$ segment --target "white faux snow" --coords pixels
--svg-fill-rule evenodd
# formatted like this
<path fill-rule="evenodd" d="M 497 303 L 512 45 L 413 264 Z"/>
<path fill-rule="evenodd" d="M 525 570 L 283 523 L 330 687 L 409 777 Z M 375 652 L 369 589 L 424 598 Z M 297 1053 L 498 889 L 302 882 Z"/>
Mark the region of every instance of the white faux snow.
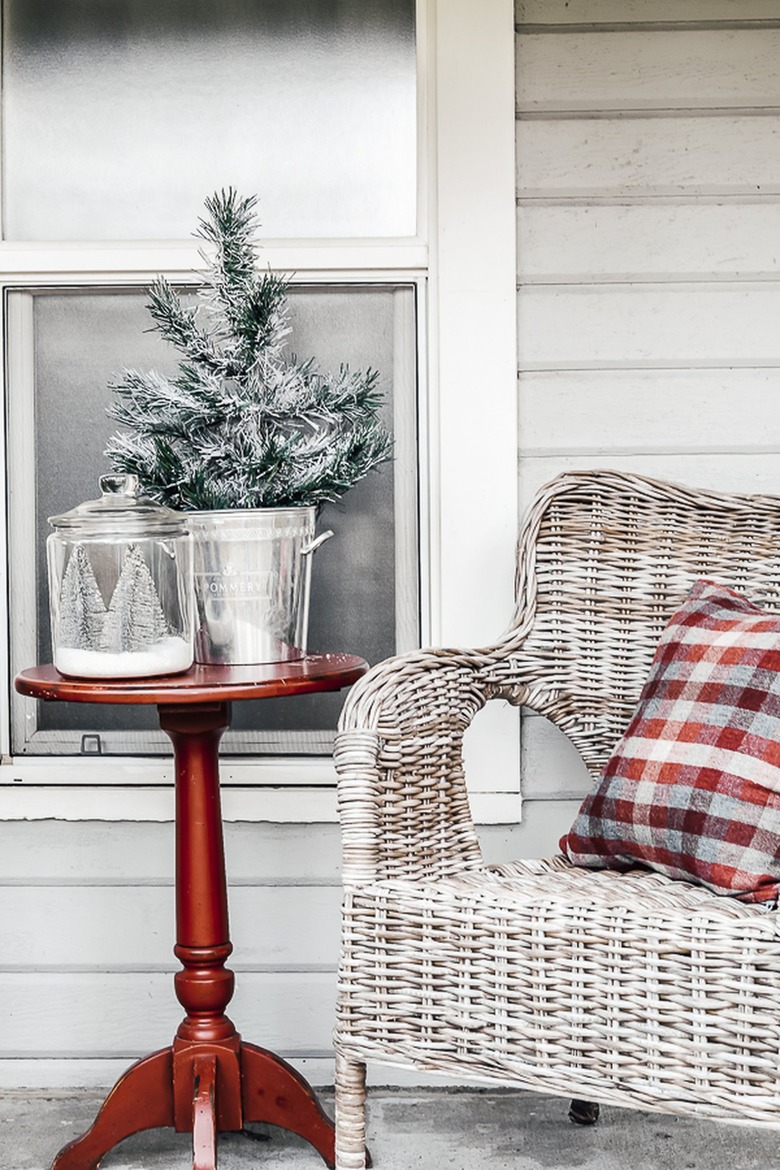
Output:
<path fill-rule="evenodd" d="M 64 675 L 89 678 L 124 678 L 163 675 L 187 670 L 192 664 L 193 659 L 192 648 L 189 642 L 179 637 L 170 637 L 143 651 L 123 652 L 116 653 L 61 647 L 54 652 L 54 664 L 57 670 Z"/>

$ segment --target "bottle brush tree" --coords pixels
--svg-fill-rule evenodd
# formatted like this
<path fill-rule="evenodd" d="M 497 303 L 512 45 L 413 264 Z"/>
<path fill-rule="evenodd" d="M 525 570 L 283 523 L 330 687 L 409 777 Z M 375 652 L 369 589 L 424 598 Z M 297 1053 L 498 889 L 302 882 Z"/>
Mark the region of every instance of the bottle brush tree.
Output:
<path fill-rule="evenodd" d="M 208 266 L 194 305 L 186 304 L 165 278 L 159 277 L 150 289 L 148 308 L 156 329 L 181 355 L 175 377 L 125 368 L 111 387 L 115 397 L 108 414 L 124 428 L 110 438 L 106 453 L 116 472 L 137 474 L 145 496 L 177 510 L 240 509 L 318 505 L 336 499 L 392 455 L 392 440 L 380 420 L 381 397 L 375 370 L 353 371 L 343 364 L 337 373 L 320 372 L 313 359 L 300 362 L 288 354 L 288 278 L 258 269 L 255 243 L 257 224 L 256 197 L 242 198 L 231 188 L 210 196 L 196 235 L 212 247 L 202 254 Z"/>
<path fill-rule="evenodd" d="M 92 650 L 97 648 L 101 640 L 106 613 L 106 607 L 86 552 L 82 545 L 77 545 L 73 554 L 69 559 L 60 588 L 60 642 L 63 647 Z"/>

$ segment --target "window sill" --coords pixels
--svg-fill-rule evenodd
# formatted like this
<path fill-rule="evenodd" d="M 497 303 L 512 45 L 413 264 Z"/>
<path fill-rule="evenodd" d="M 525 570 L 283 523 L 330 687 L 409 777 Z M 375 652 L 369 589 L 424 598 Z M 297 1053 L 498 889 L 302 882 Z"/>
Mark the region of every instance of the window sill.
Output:
<path fill-rule="evenodd" d="M 172 761 L 137 758 L 79 758 L 41 759 L 15 758 L 0 765 L 0 819 L 32 819 L 169 821 L 174 814 Z M 226 757 L 219 762 L 223 791 L 223 812 L 225 820 L 274 821 L 331 821 L 336 819 L 335 796 L 336 772 L 330 759 L 236 760 Z"/>
<path fill-rule="evenodd" d="M 172 821 L 174 817 L 173 777 L 170 765 L 142 760 L 80 760 L 6 762 L 0 766 L 0 821 L 27 820 Z M 330 760 L 249 762 L 225 760 L 221 762 L 223 819 L 230 822 L 317 823 L 337 822 L 335 770 Z M 479 824 L 511 824 L 520 820 L 520 799 L 518 793 L 478 791 L 471 796 L 474 817 Z"/>

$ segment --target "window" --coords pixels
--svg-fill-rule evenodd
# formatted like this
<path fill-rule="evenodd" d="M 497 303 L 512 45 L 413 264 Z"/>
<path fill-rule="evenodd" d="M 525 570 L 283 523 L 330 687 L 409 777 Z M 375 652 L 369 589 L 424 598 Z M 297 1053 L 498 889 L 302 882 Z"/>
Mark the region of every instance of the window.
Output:
<path fill-rule="evenodd" d="M 5 237 L 61 255 L 64 242 L 145 242 L 157 270 L 166 268 L 158 241 L 188 239 L 208 192 L 230 181 L 245 193 L 259 191 L 266 234 L 329 243 L 332 274 L 311 285 L 299 279 L 291 293 L 293 351 L 324 366 L 372 366 L 380 371 L 391 428 L 397 432 L 396 459 L 320 518 L 338 531 L 338 542 L 316 559 L 310 644 L 314 649 L 349 649 L 376 661 L 419 640 L 416 557 L 416 282 L 396 274 L 378 279 L 368 250 L 360 270 L 342 275 L 339 240 L 414 237 L 416 230 L 416 68 L 413 1 L 339 4 L 310 0 L 305 5 L 180 2 L 65 0 L 57 5 L 6 0 L 3 53 L 5 178 L 3 198 Z M 121 366 L 170 370 L 176 356 L 149 329 L 142 286 L 126 282 L 109 264 L 98 278 L 79 271 L 76 284 L 8 286 L 5 297 L 8 376 L 9 475 L 16 499 L 9 526 L 12 669 L 50 658 L 45 563 L 46 518 L 97 495 L 97 477 L 108 468 L 102 452 L 113 425 L 105 414 L 111 378 Z M 157 730 L 154 709 L 39 703 L 12 696 L 11 752 L 49 755 L 168 753 L 168 739 Z M 238 705 L 225 747 L 234 752 L 328 752 L 338 711 L 338 695 Z"/>
<path fill-rule="evenodd" d="M 12 288 L 7 291 L 9 440 L 8 469 L 16 500 L 9 524 L 12 605 L 11 658 L 14 672 L 31 663 L 51 661 L 45 554 L 48 517 L 96 494 L 98 477 L 106 469 L 102 452 L 114 425 L 105 413 L 119 352 L 125 365 L 174 373 L 177 358 L 149 328 L 141 289 L 89 286 L 78 288 Z M 372 366 L 382 372 L 388 424 L 395 434 L 395 459 L 355 487 L 344 500 L 323 509 L 318 528 L 333 528 L 337 538 L 324 547 L 315 562 L 309 641 L 313 649 L 355 652 L 374 662 L 418 642 L 415 403 L 416 399 L 415 286 L 362 283 L 297 285 L 291 290 L 291 348 L 301 356 L 316 352 L 323 368 Z M 169 740 L 158 730 L 155 708 L 34 702 L 16 695 L 13 702 L 12 752 L 50 755 L 169 753 Z M 328 753 L 341 699 L 332 694 L 237 704 L 224 748 L 235 753 Z"/>
<path fill-rule="evenodd" d="M 415 13 L 413 0 L 266 0 L 251 5 L 242 0 L 110 0 L 5 0 L 3 46 L 4 223 L 7 240 L 128 240 L 187 239 L 206 194 L 229 183 L 245 193 L 262 192 L 263 234 L 275 238 L 413 237 L 416 233 L 416 156 Z"/>
<path fill-rule="evenodd" d="M 185 285 L 199 261 L 190 233 L 207 191 L 229 183 L 260 194 L 264 258 L 274 270 L 295 272 L 296 345 L 325 363 L 331 356 L 379 365 L 374 349 L 381 338 L 389 405 L 402 454 L 390 476 L 349 492 L 335 527 L 364 526 L 356 547 L 360 572 L 381 578 L 382 610 L 394 595 L 391 622 L 372 627 L 367 644 L 348 646 L 373 658 L 419 641 L 471 644 L 494 634 L 511 606 L 512 551 L 516 526 L 513 10 L 508 0 L 306 0 L 302 3 L 189 0 L 117 0 L 109 6 L 97 0 L 4 0 L 3 241 L 0 245 L 6 374 L 9 596 L 8 706 L 3 713 L 1 785 L 87 783 L 89 763 L 53 754 L 80 752 L 87 722 L 79 710 L 39 710 L 12 695 L 12 673 L 47 652 L 46 603 L 33 589 L 48 515 L 96 494 L 88 459 L 67 458 L 70 393 L 95 420 L 88 436 L 92 461 L 100 458 L 106 371 L 144 358 L 155 337 L 142 332 L 143 289 L 158 271 Z M 249 752 L 240 783 L 270 774 L 251 764 L 263 752 L 322 752 L 331 718 L 300 710 L 286 722 L 248 715 L 232 750 Z M 158 783 L 165 767 L 143 757 L 156 750 L 152 728 L 99 728 L 103 750 L 120 753 L 95 783 Z M 517 731 L 511 723 L 499 743 L 491 732 L 487 768 L 477 787 L 492 790 L 497 750 L 516 768 Z M 340 536 L 316 555 L 314 589 L 338 580 Z M 394 517 L 392 548 L 371 553 L 375 508 Z M 330 764 L 311 757 L 295 783 L 332 783 Z M 304 817 L 333 816 L 331 806 L 308 801 Z M 329 641 L 327 604 L 312 616 Z M 54 503 L 52 491 L 67 480 L 73 497 Z M 517 788 L 510 779 L 506 809 L 517 815 Z M 58 810 L 77 806 L 72 788 Z M 91 793 L 85 816 L 98 808 Z"/>

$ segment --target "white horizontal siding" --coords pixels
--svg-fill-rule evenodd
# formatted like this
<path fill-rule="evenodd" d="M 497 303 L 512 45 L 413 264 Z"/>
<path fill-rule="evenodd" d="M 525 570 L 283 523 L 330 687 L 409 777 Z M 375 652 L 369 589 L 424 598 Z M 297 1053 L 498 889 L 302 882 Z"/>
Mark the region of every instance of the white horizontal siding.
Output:
<path fill-rule="evenodd" d="M 541 856 L 557 851 L 558 841 L 571 825 L 581 802 L 591 789 L 591 778 L 576 748 L 558 728 L 545 718 L 526 711 L 523 720 L 522 749 L 522 766 L 524 801 L 524 816 L 528 817 L 539 816 Z M 550 477 L 548 467 L 545 471 L 545 461 L 523 460 L 522 500 L 529 503 L 538 487 Z M 603 461 L 598 457 L 593 465 L 600 465 Z M 582 467 L 584 461 L 578 460 L 575 466 Z M 541 472 L 541 481 L 534 472 Z M 610 463 L 618 462 L 612 455 Z"/>
<path fill-rule="evenodd" d="M 680 202 L 633 204 L 521 204 L 518 208 L 518 246 L 519 270 L 524 284 L 540 282 L 641 281 L 770 280 L 780 277 L 780 201 L 748 202 L 737 201 L 708 203 L 697 200 L 695 204 Z"/>
<path fill-rule="evenodd" d="M 99 1100 L 83 1110 L 83 1129 L 91 1124 L 104 1094 L 128 1069 L 128 1058 L 101 1058 L 59 1057 L 46 1059 L 32 1058 L 0 1058 L 0 1091 L 5 1091 L 8 1096 L 21 1090 L 43 1090 L 53 1096 L 58 1092 L 69 1097 L 79 1090 L 92 1089 L 99 1091 Z M 334 1060 L 332 1056 L 308 1058 L 295 1056 L 288 1060 L 316 1090 L 329 1089 L 334 1084 Z M 327 1097 L 322 1095 L 321 1102 L 326 1111 L 333 1115 Z M 377 1085 L 393 1084 L 391 1079 L 373 1081 Z M 115 1158 L 124 1156 L 120 1153 L 110 1155 L 116 1166 L 122 1166 Z M 110 1161 L 103 1164 L 107 1169 L 112 1165 Z M 136 1161 L 133 1166 L 140 1169 L 141 1164 Z M 125 1160 L 125 1167 L 132 1165 Z M 392 1077 L 393 1070 L 387 1071 Z"/>
<path fill-rule="evenodd" d="M 523 372 L 520 379 L 520 432 L 524 457 L 558 453 L 606 456 L 643 453 L 704 454 L 714 451 L 746 455 L 780 451 L 780 371 L 775 368 L 722 368 L 708 369 L 608 369 Z M 757 437 L 757 420 L 761 420 L 761 430 Z"/>
<path fill-rule="evenodd" d="M 780 21 L 780 8 L 777 0 L 517 0 L 516 19 L 521 26 L 538 24 L 552 28 L 559 25 L 582 25 L 586 27 L 597 27 L 602 24 L 636 24 L 640 25 L 659 24 L 674 26 L 692 22 L 709 24 L 713 22 L 742 23 L 753 21 Z"/>
<path fill-rule="evenodd" d="M 3 941 L 0 963 L 0 1061 L 33 1060 L 45 1070 L 47 1060 L 129 1059 L 169 1043 L 183 1012 L 173 992 L 172 972 L 180 968 L 171 951 L 175 940 L 173 872 L 175 835 L 171 824 L 63 822 L 53 821 L 0 823 L 0 919 Z M 327 1057 L 333 1024 L 340 913 L 340 842 L 337 825 L 291 826 L 228 824 L 225 831 L 233 953 L 229 964 L 238 974 L 230 1014 L 246 1036 L 289 1055 L 299 1051 Z M 32 1080 L 46 1084 L 45 1071 Z"/>
<path fill-rule="evenodd" d="M 521 290 L 518 305 L 518 337 L 520 364 L 522 370 L 653 366 L 780 366 L 780 331 L 778 327 L 780 284 L 715 284 L 646 284 L 536 285 Z"/>
<path fill-rule="evenodd" d="M 681 31 L 670 37 L 668 31 L 624 32 L 578 33 L 520 36 L 516 58 L 517 76 L 517 109 L 521 114 L 558 111 L 652 111 L 673 109 L 776 108 L 780 103 L 780 28 L 743 30 L 723 29 Z"/>
<path fill-rule="evenodd" d="M 160 973 L 88 972 L 0 973 L 0 996 L 4 1005 L 2 1022 L 3 1056 L 29 1059 L 42 1056 L 87 1058 L 138 1057 L 170 1043 L 183 1013 L 174 995 L 171 975 Z M 244 1038 L 279 1052 L 321 1055 L 330 1052 L 335 1000 L 335 977 L 325 972 L 260 973 L 243 971 L 236 981 L 236 992 L 228 1011 Z"/>
<path fill-rule="evenodd" d="M 169 1043 L 183 1013 L 174 995 L 172 973 L 180 967 L 170 952 L 174 941 L 173 826 L 165 824 L 47 821 L 0 822 L 0 1085 L 110 1085 L 130 1060 Z M 337 825 L 228 824 L 225 831 L 233 953 L 228 964 L 236 973 L 236 994 L 228 1009 L 245 1039 L 268 1047 L 293 1060 L 315 1084 L 333 1080 L 330 1059 L 336 985 L 340 898 L 340 837 Z M 481 830 L 487 858 L 498 861 L 518 856 L 541 856 L 555 846 L 565 805 L 528 802 L 522 826 L 491 826 Z"/>
<path fill-rule="evenodd" d="M 523 800 L 523 825 L 483 827 L 480 831 L 480 838 L 485 861 L 495 863 L 523 858 L 540 858 L 548 856 L 556 851 L 559 838 L 571 825 L 585 789 L 575 780 L 573 786 L 559 792 L 560 799 L 549 800 L 547 791 L 540 786 Z M 568 742 L 553 726 L 552 733 L 564 740 L 565 746 Z M 545 720 L 535 717 L 537 722 L 546 724 Z"/>
<path fill-rule="evenodd" d="M 563 469 L 613 467 L 718 490 L 780 492 L 780 18 L 780 0 L 520 0 L 517 6 L 517 137 L 520 498 L 526 507 L 536 490 Z M 569 742 L 541 718 L 523 720 L 523 784 L 526 797 L 562 808 L 582 797 L 588 776 Z"/>
<path fill-rule="evenodd" d="M 612 468 L 713 490 L 780 495 L 780 460 L 776 453 L 742 454 L 711 452 L 700 454 L 661 453 L 657 454 L 628 454 L 611 451 L 593 455 L 569 454 L 522 458 L 520 478 L 521 505 L 527 507 L 539 489 L 561 471 L 579 469 Z"/>
<path fill-rule="evenodd" d="M 97 969 L 109 959 L 113 970 L 174 971 L 180 967 L 171 950 L 175 939 L 173 889 L 169 886 L 62 886 L 0 887 L 0 921 L 7 923 L 0 960 L 0 972 L 29 969 L 41 970 Z M 235 886 L 229 891 L 231 932 L 235 947 L 229 963 L 234 970 L 297 969 L 313 966 L 334 969 L 338 959 L 341 886 Z"/>
<path fill-rule="evenodd" d="M 585 116 L 526 121 L 517 123 L 517 151 L 520 199 L 653 199 L 663 197 L 725 196 L 734 197 L 780 195 L 780 114 L 692 114 L 668 116 Z"/>
<path fill-rule="evenodd" d="M 584 798 L 591 786 L 589 774 L 577 750 L 564 734 L 544 717 L 530 714 L 524 721 L 523 749 L 524 793 L 525 799 L 532 802 L 543 801 L 555 802 L 580 801 Z M 568 827 L 573 819 L 573 812 L 568 806 L 565 811 L 562 832 Z"/>
<path fill-rule="evenodd" d="M 62 822 L 50 820 L 6 823 L 0 821 L 0 887 L 18 885 L 129 885 L 174 883 L 174 825 L 169 823 Z M 224 826 L 227 870 L 231 884 L 336 884 L 340 879 L 340 836 L 335 824 L 284 825 L 237 823 Z"/>
<path fill-rule="evenodd" d="M 72 908 L 77 914 L 80 888 L 101 887 L 109 897 L 112 888 L 129 885 L 135 888 L 164 886 L 173 904 L 173 828 L 167 824 L 62 822 L 52 821 L 0 823 L 0 892 L 4 895 L 16 890 L 66 886 L 62 896 L 73 896 Z M 340 835 L 337 825 L 285 826 L 240 824 L 226 826 L 226 849 L 231 901 L 237 896 L 260 896 L 266 887 L 300 888 L 302 898 L 315 887 L 340 888 Z M 518 850 L 540 848 L 540 828 L 525 821 L 521 824 L 480 826 L 479 832 L 487 853 L 494 861 L 522 855 Z M 234 910 L 232 932 L 237 949 L 243 944 Z M 251 924 L 252 932 L 260 934 L 257 922 Z"/>

